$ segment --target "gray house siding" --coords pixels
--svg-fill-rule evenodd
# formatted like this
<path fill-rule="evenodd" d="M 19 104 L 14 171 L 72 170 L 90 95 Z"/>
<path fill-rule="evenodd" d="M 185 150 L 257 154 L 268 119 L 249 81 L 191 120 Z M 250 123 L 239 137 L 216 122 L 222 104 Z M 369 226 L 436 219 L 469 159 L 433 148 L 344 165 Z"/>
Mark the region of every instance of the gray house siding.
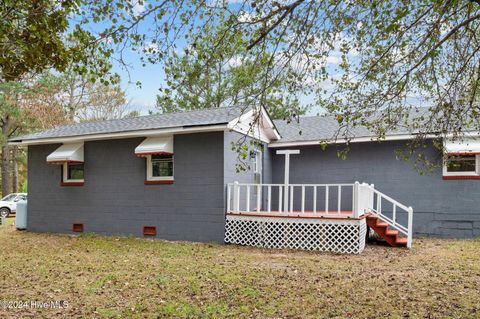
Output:
<path fill-rule="evenodd" d="M 405 146 L 404 142 L 384 142 L 382 143 L 356 143 L 351 145 L 347 160 L 342 160 L 336 156 L 336 146 L 330 146 L 324 152 L 319 146 L 301 147 L 291 147 L 301 150 L 301 155 L 291 155 L 290 174 L 290 183 L 351 183 L 355 181 L 371 183 L 375 184 L 375 188 L 408 206 L 412 206 L 414 210 L 414 233 L 419 234 L 446 237 L 471 237 L 480 235 L 480 180 L 443 180 L 440 168 L 427 175 L 420 175 L 418 171 L 414 169 L 413 164 L 396 158 L 395 150 Z M 271 148 L 273 183 L 282 183 L 284 172 L 284 156 L 277 155 Z M 425 150 L 427 157 L 440 159 L 440 154 L 431 146 Z M 332 197 L 331 202 L 337 203 Z"/>
<path fill-rule="evenodd" d="M 134 156 L 134 149 L 144 138 L 137 138 L 86 142 L 84 147 L 85 155 L 85 186 L 60 186 L 61 170 L 59 166 L 46 163 L 46 157 L 60 145 L 48 145 L 30 146 L 28 154 L 29 198 L 27 227 L 30 231 L 71 233 L 73 223 L 84 223 L 84 232 L 92 232 L 109 235 L 114 234 L 143 236 L 143 226 L 157 226 L 157 237 L 172 240 L 182 240 L 223 242 L 224 226 L 224 141 L 223 132 L 180 135 L 174 136 L 174 175 L 175 183 L 171 185 L 144 185 L 145 175 L 145 159 Z"/>
<path fill-rule="evenodd" d="M 231 131 L 226 131 L 224 134 L 224 180 L 225 184 L 230 183 L 237 181 L 240 183 L 254 183 L 254 174 L 253 169 L 248 170 L 239 172 L 236 171 L 236 164 L 240 163 L 238 158 L 239 154 L 236 150 L 232 150 L 232 143 L 238 143 L 236 142 L 247 143 L 248 146 L 251 139 L 244 136 L 239 133 Z M 246 162 L 248 164 L 253 168 L 253 160 L 247 157 Z"/>
<path fill-rule="evenodd" d="M 237 164 L 240 164 L 239 153 L 235 150 L 232 149 L 232 143 L 247 143 L 243 145 L 249 145 L 252 139 L 236 132 L 230 131 L 226 131 L 224 137 L 224 162 L 225 202 L 225 211 L 227 206 L 227 184 L 237 181 L 240 183 L 254 183 L 255 181 L 253 166 L 255 159 L 251 159 L 249 155 L 244 161 L 245 164 L 249 165 L 250 169 L 237 172 Z M 252 203 L 256 203 L 256 194 L 253 188 L 252 189 L 251 199 Z M 241 200 L 245 200 L 245 193 L 240 194 Z M 265 160 L 261 168 L 265 168 Z M 263 149 L 267 149 L 265 144 Z"/>

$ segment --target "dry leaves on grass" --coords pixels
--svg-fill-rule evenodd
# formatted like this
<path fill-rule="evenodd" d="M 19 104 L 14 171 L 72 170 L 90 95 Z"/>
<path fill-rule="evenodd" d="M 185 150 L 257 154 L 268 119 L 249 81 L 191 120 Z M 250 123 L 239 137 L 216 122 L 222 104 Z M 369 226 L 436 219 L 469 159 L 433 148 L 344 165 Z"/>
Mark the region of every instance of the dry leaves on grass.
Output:
<path fill-rule="evenodd" d="M 466 240 L 417 239 L 412 250 L 400 249 L 371 245 L 360 255 L 340 255 L 310 252 L 259 249 L 226 245 L 185 243 L 129 238 L 90 236 L 73 237 L 65 235 L 32 233 L 15 231 L 12 226 L 0 227 L 0 241 L 3 247 L 0 251 L 0 300 L 67 300 L 70 307 L 61 310 L 43 309 L 0 309 L 0 317 L 50 317 L 143 318 L 171 317 L 178 318 L 317 318 L 321 317 L 356 318 L 419 317 L 442 318 L 446 317 L 473 318 L 480 313 L 480 240 Z"/>

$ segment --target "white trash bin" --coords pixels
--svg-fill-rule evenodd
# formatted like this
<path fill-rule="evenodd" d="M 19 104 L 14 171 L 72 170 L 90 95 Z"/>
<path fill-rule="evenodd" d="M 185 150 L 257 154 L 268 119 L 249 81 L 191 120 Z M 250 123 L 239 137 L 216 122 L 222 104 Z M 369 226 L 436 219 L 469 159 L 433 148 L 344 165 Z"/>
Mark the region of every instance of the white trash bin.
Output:
<path fill-rule="evenodd" d="M 16 229 L 21 230 L 25 230 L 27 227 L 27 201 L 23 200 L 17 202 L 16 212 L 15 223 Z"/>

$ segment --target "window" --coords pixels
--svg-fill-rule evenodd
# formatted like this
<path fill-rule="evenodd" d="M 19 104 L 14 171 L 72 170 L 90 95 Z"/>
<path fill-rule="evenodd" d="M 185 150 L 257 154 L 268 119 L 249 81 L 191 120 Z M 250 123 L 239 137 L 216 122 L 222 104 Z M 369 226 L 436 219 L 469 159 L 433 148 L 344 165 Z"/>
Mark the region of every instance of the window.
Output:
<path fill-rule="evenodd" d="M 84 164 L 82 163 L 64 163 L 62 169 L 63 167 L 62 177 L 62 181 L 64 185 L 83 185 L 84 181 Z"/>
<path fill-rule="evenodd" d="M 443 176 L 448 177 L 480 177 L 479 163 L 479 155 L 471 154 L 467 154 L 465 155 L 448 155 L 448 156 L 444 163 L 443 172 Z"/>
<path fill-rule="evenodd" d="M 263 161 L 262 151 L 258 150 L 257 150 L 253 152 L 255 153 L 255 155 L 253 165 L 254 178 L 254 182 L 257 184 L 261 184 L 262 182 L 262 159 Z"/>
<path fill-rule="evenodd" d="M 152 155 L 147 155 L 147 181 L 173 181 L 174 165 L 173 159 L 173 155 L 165 154 L 156 154 Z"/>
<path fill-rule="evenodd" d="M 16 194 L 11 194 L 9 195 L 8 195 L 1 199 L 1 201 L 12 201 L 16 198 Z"/>

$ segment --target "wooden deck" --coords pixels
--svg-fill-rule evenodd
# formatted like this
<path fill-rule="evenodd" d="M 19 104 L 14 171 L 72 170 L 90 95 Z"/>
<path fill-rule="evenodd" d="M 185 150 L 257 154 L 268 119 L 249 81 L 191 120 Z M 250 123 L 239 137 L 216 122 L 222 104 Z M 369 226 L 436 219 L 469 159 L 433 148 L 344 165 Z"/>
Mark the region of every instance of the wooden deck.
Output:
<path fill-rule="evenodd" d="M 243 212 L 227 212 L 227 215 L 247 216 L 258 217 L 265 217 L 288 218 L 298 218 L 321 219 L 355 219 L 352 211 L 328 211 L 330 212 L 323 211 L 319 211 L 315 212 L 311 211 L 307 211 L 301 212 L 302 211 L 285 212 L 273 211 L 269 212 L 263 211 L 248 211 Z M 362 216 L 358 219 L 365 218 Z"/>

